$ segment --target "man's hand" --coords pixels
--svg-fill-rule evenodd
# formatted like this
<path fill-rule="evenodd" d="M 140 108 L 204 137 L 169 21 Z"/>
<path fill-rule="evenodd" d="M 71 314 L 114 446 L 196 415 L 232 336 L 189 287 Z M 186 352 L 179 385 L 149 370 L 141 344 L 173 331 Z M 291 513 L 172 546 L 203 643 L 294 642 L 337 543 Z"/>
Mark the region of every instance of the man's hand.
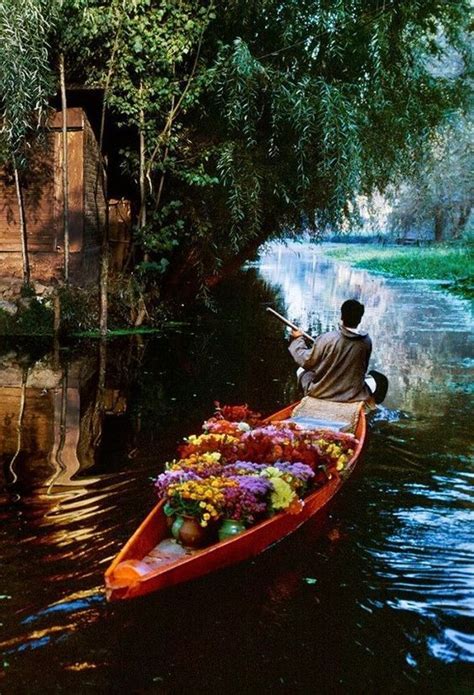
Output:
<path fill-rule="evenodd" d="M 292 329 L 291 333 L 291 337 L 294 339 L 301 337 L 302 337 L 303 333 L 299 330 Z"/>

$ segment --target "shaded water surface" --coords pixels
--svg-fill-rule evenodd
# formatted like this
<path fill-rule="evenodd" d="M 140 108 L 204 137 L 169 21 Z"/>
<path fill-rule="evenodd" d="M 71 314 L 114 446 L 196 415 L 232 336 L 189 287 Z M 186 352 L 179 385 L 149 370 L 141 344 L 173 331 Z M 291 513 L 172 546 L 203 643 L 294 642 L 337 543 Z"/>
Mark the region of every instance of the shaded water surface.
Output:
<path fill-rule="evenodd" d="M 158 338 L 111 340 L 105 349 L 86 342 L 65 346 L 4 344 L 0 350 L 0 454 L 2 469 L 0 500 L 0 693 L 73 692 L 199 693 L 268 692 L 334 693 L 473 692 L 474 652 L 473 468 L 470 448 L 472 412 L 472 306 L 429 285 L 383 278 L 323 259 L 317 246 L 270 247 L 257 267 L 248 269 L 219 291 L 214 314 Z M 117 606 L 106 606 L 102 586 L 103 570 L 154 502 L 151 480 L 174 453 L 178 442 L 213 411 L 213 402 L 246 402 L 267 413 L 295 398 L 294 371 L 281 328 L 263 310 L 270 303 L 315 333 L 335 327 L 340 303 L 347 297 L 359 297 L 367 307 L 364 322 L 374 341 L 373 366 L 385 371 L 392 385 L 386 403 L 372 420 L 369 446 L 360 472 L 343 490 L 321 536 L 311 524 L 251 562 L 145 600 Z"/>

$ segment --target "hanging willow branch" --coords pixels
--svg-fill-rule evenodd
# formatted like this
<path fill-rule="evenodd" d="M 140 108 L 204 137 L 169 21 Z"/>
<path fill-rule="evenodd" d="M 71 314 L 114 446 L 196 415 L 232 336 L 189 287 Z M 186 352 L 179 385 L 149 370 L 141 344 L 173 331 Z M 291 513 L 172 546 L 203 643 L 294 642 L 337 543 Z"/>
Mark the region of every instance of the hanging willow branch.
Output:
<path fill-rule="evenodd" d="M 51 20 L 48 8 L 48 3 L 42 0 L 24 0 L 20 3 L 13 0 L 2 0 L 0 8 L 0 142 L 5 160 L 12 164 L 14 172 L 18 209 L 23 266 L 23 279 L 25 284 L 29 284 L 30 274 L 27 241 L 27 223 L 23 201 L 22 172 L 26 169 L 32 139 L 38 135 L 45 121 L 47 105 L 52 83 L 51 72 L 48 61 L 47 35 Z"/>

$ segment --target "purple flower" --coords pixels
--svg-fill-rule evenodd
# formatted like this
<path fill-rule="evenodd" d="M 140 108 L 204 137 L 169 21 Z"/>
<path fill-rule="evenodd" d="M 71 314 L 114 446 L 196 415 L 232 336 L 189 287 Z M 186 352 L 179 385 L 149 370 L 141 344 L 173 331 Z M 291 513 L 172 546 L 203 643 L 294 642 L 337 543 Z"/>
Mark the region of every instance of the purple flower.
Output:
<path fill-rule="evenodd" d="M 231 477 L 239 483 L 239 487 L 255 497 L 264 497 L 272 488 L 271 484 L 268 479 L 261 477 L 240 475 Z"/>
<path fill-rule="evenodd" d="M 223 507 L 223 513 L 226 518 L 244 521 L 249 524 L 254 523 L 257 518 L 263 516 L 266 512 L 268 507 L 266 501 L 260 498 L 258 494 L 245 487 L 239 485 L 239 487 L 234 487 L 226 488 L 223 492 L 225 499 Z M 240 478 L 236 478 L 240 482 Z"/>
<path fill-rule="evenodd" d="M 260 464 L 238 460 L 234 464 L 225 466 L 223 470 L 223 474 L 227 476 L 232 476 L 245 474 L 250 475 L 259 475 L 261 471 L 265 468 L 265 464 Z"/>
<path fill-rule="evenodd" d="M 298 462 L 294 463 L 286 462 L 276 462 L 273 466 L 284 473 L 286 473 L 299 480 L 303 483 L 307 483 L 310 479 L 314 477 L 314 471 L 308 465 Z"/>
<path fill-rule="evenodd" d="M 158 496 L 162 497 L 166 494 L 168 487 L 172 484 L 185 482 L 189 480 L 195 480 L 200 479 L 198 475 L 192 471 L 180 470 L 171 470 L 163 473 L 158 476 L 154 483 Z"/>

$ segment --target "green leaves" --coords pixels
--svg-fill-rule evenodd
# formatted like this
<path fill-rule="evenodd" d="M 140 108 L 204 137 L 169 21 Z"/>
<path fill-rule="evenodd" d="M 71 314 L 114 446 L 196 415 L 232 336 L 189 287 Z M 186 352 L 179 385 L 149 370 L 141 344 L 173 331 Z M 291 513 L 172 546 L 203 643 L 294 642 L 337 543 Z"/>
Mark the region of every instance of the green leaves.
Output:
<path fill-rule="evenodd" d="M 49 4 L 44 0 L 25 0 L 19 3 L 14 0 L 3 0 L 0 4 L 0 115 L 1 123 L 0 134 L 7 158 L 14 158 L 18 168 L 26 166 L 28 151 L 28 138 L 39 131 L 45 120 L 49 97 L 53 90 L 53 79 L 49 61 L 47 36 L 51 28 L 52 19 L 48 8 Z"/>
<path fill-rule="evenodd" d="M 228 124 L 229 128 L 241 131 L 245 137 L 247 146 L 250 147 L 256 143 L 256 135 L 255 128 L 261 114 L 259 107 L 258 97 L 260 89 L 265 87 L 268 77 L 262 65 L 251 53 L 247 44 L 240 38 L 235 38 L 232 47 L 228 46 L 222 49 L 216 60 L 217 85 L 217 93 L 225 108 L 224 116 Z"/>

